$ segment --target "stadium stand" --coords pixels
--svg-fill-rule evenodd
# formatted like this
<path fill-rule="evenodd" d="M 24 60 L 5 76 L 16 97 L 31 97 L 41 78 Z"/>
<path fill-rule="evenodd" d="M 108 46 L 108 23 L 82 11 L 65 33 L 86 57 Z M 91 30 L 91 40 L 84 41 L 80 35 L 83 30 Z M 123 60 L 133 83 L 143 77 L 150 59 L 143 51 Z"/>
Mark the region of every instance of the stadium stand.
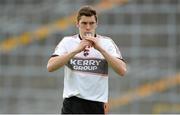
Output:
<path fill-rule="evenodd" d="M 48 73 L 46 69 L 47 62 L 54 49 L 63 36 L 70 35 L 77 32 L 76 28 L 74 25 L 75 12 L 83 5 L 88 4 L 95 6 L 99 12 L 99 26 L 97 30 L 99 34 L 100 34 L 112 37 L 117 44 L 128 65 L 128 72 L 126 77 L 121 78 L 109 68 L 110 78 L 109 82 L 110 86 L 109 91 L 110 89 L 109 113 L 125 113 L 129 114 L 152 113 L 179 113 L 179 107 L 180 101 L 179 97 L 180 91 L 180 50 L 179 52 L 180 46 L 180 25 L 180 0 L 95 0 L 66 0 L 0 0 L 0 114 L 9 113 L 7 114 L 16 113 L 44 114 L 47 113 L 60 113 L 61 109 L 63 85 L 63 69 L 53 73 Z M 165 109 L 172 105 L 172 109 Z"/>

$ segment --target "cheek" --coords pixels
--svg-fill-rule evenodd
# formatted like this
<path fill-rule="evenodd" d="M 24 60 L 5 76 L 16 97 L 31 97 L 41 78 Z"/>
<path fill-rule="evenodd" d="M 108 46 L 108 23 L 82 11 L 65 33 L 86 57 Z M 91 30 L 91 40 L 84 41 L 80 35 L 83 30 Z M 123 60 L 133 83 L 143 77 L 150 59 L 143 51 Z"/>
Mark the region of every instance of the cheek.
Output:
<path fill-rule="evenodd" d="M 97 26 L 99 25 L 95 25 L 95 28 L 99 27 Z"/>
<path fill-rule="evenodd" d="M 86 27 L 81 25 L 79 25 L 79 29 L 83 30 L 87 28 Z"/>

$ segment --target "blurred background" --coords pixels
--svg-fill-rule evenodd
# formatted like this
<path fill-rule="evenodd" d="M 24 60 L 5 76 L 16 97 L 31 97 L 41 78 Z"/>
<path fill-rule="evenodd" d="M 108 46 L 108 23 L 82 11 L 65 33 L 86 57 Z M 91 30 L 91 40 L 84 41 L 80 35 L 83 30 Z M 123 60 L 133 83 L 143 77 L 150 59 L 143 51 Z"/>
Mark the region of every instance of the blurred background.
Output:
<path fill-rule="evenodd" d="M 128 66 L 128 72 L 125 77 L 119 77 L 110 67 L 109 71 L 110 75 L 109 86 L 109 113 L 143 114 L 160 113 L 180 113 L 180 30 L 180 0 L 91 0 L 0 0 L 0 114 L 7 114 L 16 113 L 43 114 L 47 113 L 54 114 L 59 114 L 62 106 L 63 78 L 63 68 L 57 71 L 52 73 L 47 72 L 46 65 L 48 60 L 59 42 L 63 36 L 73 35 L 78 32 L 75 26 L 75 21 L 76 11 L 83 5 L 92 5 L 98 10 L 99 16 L 99 26 L 96 33 L 111 37 L 116 43 L 120 49 L 123 56 Z"/>

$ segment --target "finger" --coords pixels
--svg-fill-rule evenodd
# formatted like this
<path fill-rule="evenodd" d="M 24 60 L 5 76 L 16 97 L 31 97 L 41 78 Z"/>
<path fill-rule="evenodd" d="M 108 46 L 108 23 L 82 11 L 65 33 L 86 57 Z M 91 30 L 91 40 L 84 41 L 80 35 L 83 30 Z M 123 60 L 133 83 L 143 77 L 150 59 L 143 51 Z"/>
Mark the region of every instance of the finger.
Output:
<path fill-rule="evenodd" d="M 93 42 L 95 42 L 90 38 L 85 38 L 85 40 L 92 43 Z"/>
<path fill-rule="evenodd" d="M 92 46 L 93 42 L 89 40 L 85 40 L 85 42 L 88 46 Z"/>

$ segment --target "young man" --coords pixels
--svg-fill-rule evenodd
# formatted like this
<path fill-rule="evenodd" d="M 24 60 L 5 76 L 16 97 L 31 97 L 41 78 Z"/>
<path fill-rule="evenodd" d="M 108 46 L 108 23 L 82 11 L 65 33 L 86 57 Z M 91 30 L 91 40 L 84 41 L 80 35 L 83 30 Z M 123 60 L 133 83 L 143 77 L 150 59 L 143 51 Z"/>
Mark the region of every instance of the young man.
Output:
<path fill-rule="evenodd" d="M 98 114 L 104 114 L 104 105 L 108 100 L 108 65 L 110 65 L 119 75 L 124 76 L 126 72 L 126 65 L 122 58 L 121 54 L 118 48 L 115 44 L 110 38 L 96 34 L 95 29 L 96 31 L 97 25 L 97 15 L 95 10 L 90 6 L 84 6 L 79 10 L 77 18 L 77 26 L 79 30 L 79 34 L 71 36 L 64 37 L 61 41 L 57 46 L 53 54 L 49 60 L 47 66 L 48 72 L 52 72 L 60 68 L 65 65 L 64 86 L 63 96 L 64 100 L 62 110 L 62 114 L 74 114 L 72 113 L 78 114 L 82 113 L 86 114 L 90 113 L 91 114 L 95 113 Z"/>

